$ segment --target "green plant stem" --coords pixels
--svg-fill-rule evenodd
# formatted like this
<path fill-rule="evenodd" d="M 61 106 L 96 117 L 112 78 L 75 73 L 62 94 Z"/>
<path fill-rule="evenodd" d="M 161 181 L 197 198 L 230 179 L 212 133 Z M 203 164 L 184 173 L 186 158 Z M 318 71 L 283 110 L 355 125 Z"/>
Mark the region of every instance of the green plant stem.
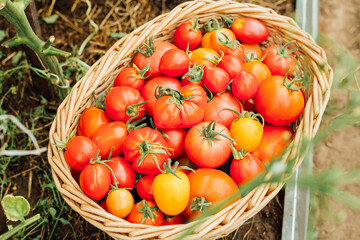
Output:
<path fill-rule="evenodd" d="M 63 211 L 63 208 L 65 204 L 65 202 L 63 202 L 58 216 L 56 219 L 56 220 L 50 235 L 49 240 L 52 238 L 53 234 L 59 220 L 59 218 L 60 218 Z"/>
<path fill-rule="evenodd" d="M 2 235 L 0 235 L 0 239 L 5 240 L 9 238 L 21 230 L 35 222 L 39 220 L 40 218 L 40 214 L 38 214 L 26 220 L 25 221 Z"/>
<path fill-rule="evenodd" d="M 58 88 L 60 98 L 63 99 L 67 96 L 70 91 L 68 84 L 68 80 L 64 79 L 62 69 L 56 57 L 54 56 L 68 56 L 69 53 L 62 51 L 50 46 L 54 39 L 52 36 L 46 43 L 39 39 L 32 29 L 27 19 L 24 11 L 30 1 L 18 1 L 14 3 L 9 0 L 0 0 L 0 14 L 4 16 L 11 24 L 15 28 L 16 32 L 16 36 L 3 44 L 6 47 L 12 47 L 24 44 L 34 51 L 39 57 L 52 74 L 56 75 L 59 80 L 56 84 Z"/>

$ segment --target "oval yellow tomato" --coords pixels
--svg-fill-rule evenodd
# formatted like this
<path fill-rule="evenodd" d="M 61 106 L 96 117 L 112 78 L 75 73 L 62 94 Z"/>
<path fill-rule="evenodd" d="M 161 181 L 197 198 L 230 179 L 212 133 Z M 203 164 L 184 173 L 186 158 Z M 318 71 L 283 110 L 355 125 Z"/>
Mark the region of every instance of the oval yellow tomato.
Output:
<path fill-rule="evenodd" d="M 251 152 L 255 150 L 259 145 L 261 141 L 263 133 L 263 126 L 258 120 L 250 118 L 244 117 L 239 118 L 241 119 L 235 119 L 231 125 L 230 130 L 232 138 L 234 139 L 236 143 L 235 148 L 239 150 L 242 149 L 248 152 Z"/>
<path fill-rule="evenodd" d="M 118 190 L 114 190 L 109 193 L 106 199 L 106 210 L 110 213 L 116 216 L 121 218 L 125 218 L 131 211 L 133 207 L 134 203 L 134 199 L 132 195 L 128 190 L 124 189 L 116 189 Z"/>

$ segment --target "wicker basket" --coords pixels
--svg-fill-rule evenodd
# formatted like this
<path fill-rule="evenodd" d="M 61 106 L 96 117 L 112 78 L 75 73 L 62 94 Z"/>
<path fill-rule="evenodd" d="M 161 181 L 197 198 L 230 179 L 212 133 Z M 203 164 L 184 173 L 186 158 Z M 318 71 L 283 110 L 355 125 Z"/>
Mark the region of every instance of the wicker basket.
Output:
<path fill-rule="evenodd" d="M 52 167 L 55 184 L 66 202 L 86 220 L 116 239 L 174 239 L 192 224 L 187 224 L 155 227 L 130 223 L 104 211 L 99 205 L 84 194 L 77 183 L 73 178 L 63 156 L 63 151 L 59 151 L 55 145 L 55 140 L 65 141 L 68 136 L 76 131 L 79 118 L 84 109 L 93 105 L 92 93 L 96 91 L 97 96 L 106 93 L 112 87 L 113 81 L 120 70 L 129 64 L 134 54 L 134 49 L 140 46 L 146 36 L 163 34 L 159 40 L 171 41 L 175 29 L 182 23 L 198 17 L 201 23 L 226 14 L 236 17 L 244 16 L 256 18 L 265 23 L 271 33 L 267 43 L 277 43 L 279 37 L 284 43 L 295 40 L 299 48 L 299 58 L 300 66 L 307 68 L 312 74 L 310 87 L 306 91 L 306 105 L 302 117 L 295 125 L 297 130 L 292 144 L 296 147 L 303 136 L 312 137 L 317 131 L 330 94 L 333 73 L 327 62 L 324 50 L 315 43 L 309 34 L 301 30 L 291 18 L 278 15 L 273 10 L 250 4 L 243 4 L 227 0 L 223 1 L 200 0 L 181 4 L 167 14 L 161 15 L 135 30 L 114 44 L 102 58 L 94 64 L 83 79 L 76 84 L 69 95 L 60 106 L 50 131 L 50 141 L 48 149 L 48 159 Z M 283 184 L 268 184 L 257 187 L 245 197 L 214 215 L 207 218 L 205 222 L 198 226 L 193 234 L 189 235 L 189 239 L 215 239 L 226 235 L 233 231 L 258 212 L 278 193 Z M 297 163 L 294 170 L 298 167 L 303 158 L 299 153 L 299 149 L 295 147 L 286 156 L 297 156 Z"/>

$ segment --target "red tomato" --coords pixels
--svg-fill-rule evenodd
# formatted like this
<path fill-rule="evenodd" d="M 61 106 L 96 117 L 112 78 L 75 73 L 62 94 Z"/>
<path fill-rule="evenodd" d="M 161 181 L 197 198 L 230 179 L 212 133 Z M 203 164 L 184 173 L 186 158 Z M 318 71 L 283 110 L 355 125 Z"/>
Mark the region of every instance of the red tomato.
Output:
<path fill-rule="evenodd" d="M 244 64 L 244 69 L 246 72 L 250 72 L 255 75 L 257 79 L 259 84 L 264 80 L 272 75 L 270 71 L 266 65 L 259 61 L 252 61 Z"/>
<path fill-rule="evenodd" d="M 250 100 L 244 101 L 242 101 L 243 106 L 245 111 L 252 112 L 256 112 L 255 105 L 254 101 L 251 98 Z"/>
<path fill-rule="evenodd" d="M 149 70 L 143 75 L 148 76 L 149 74 L 149 79 L 153 78 L 157 76 L 160 76 L 161 74 L 159 67 L 161 57 L 162 57 L 165 52 L 171 49 L 176 49 L 177 47 L 173 44 L 169 42 L 163 41 L 158 41 L 154 42 L 153 42 L 151 38 L 147 44 L 150 47 L 146 47 L 142 46 L 140 49 L 144 52 L 137 52 L 133 60 L 133 63 L 141 69 L 145 68 L 150 61 L 150 66 Z"/>
<path fill-rule="evenodd" d="M 146 110 L 147 115 L 152 116 L 153 109 L 157 100 L 155 93 L 156 88 L 160 86 L 164 88 L 169 88 L 177 90 L 180 90 L 182 86 L 178 79 L 170 77 L 164 76 L 160 76 L 152 79 L 146 83 L 141 92 L 141 95 L 147 103 L 145 104 Z M 160 94 L 158 90 L 156 94 Z"/>
<path fill-rule="evenodd" d="M 195 61 L 195 63 L 191 65 L 190 64 L 188 71 L 182 76 L 181 81 L 181 82 L 183 86 L 191 84 L 196 85 L 202 86 L 203 84 L 204 66 L 206 65 L 200 65 L 198 66 Z"/>
<path fill-rule="evenodd" d="M 256 76 L 249 72 L 243 71 L 240 72 L 240 73 L 235 76 L 232 83 L 231 84 L 231 88 L 234 95 L 238 100 L 248 100 L 252 99 L 255 95 L 257 91 L 258 87 L 258 82 Z"/>
<path fill-rule="evenodd" d="M 78 128 L 78 136 L 85 136 L 91 138 L 94 134 L 101 126 L 110 122 L 111 122 L 111 120 L 108 116 L 104 110 L 94 107 L 90 107 L 86 109 L 85 109 L 80 118 Z"/>
<path fill-rule="evenodd" d="M 96 154 L 99 149 L 98 147 L 90 138 L 82 136 L 77 136 L 72 138 L 68 141 L 64 155 L 64 157 L 68 165 L 73 169 L 77 171 L 81 171 L 90 161 L 93 158 L 95 158 Z"/>
<path fill-rule="evenodd" d="M 290 90 L 300 86 L 296 83 L 291 86 L 287 78 L 285 80 L 283 76 L 272 76 L 260 83 L 259 87 L 254 99 L 256 111 L 261 114 L 266 122 L 275 125 L 287 125 L 293 122 L 298 119 L 302 112 L 304 108 L 304 97 L 301 90 Z"/>
<path fill-rule="evenodd" d="M 134 187 L 136 176 L 135 171 L 132 169 L 131 164 L 121 157 L 116 157 L 112 158 L 108 161 L 106 163 L 113 171 L 118 182 L 117 187 L 120 188 L 124 188 L 131 189 Z M 111 178 L 111 182 L 115 185 L 113 176 L 114 175 L 110 174 Z"/>
<path fill-rule="evenodd" d="M 177 128 L 188 128 L 202 121 L 204 117 L 204 112 L 207 102 L 207 97 L 205 92 L 202 87 L 195 85 L 187 85 L 182 87 L 180 91 L 173 91 L 172 96 L 163 96 L 158 99 L 155 105 L 153 112 L 154 122 L 156 127 L 160 129 L 166 128 L 170 129 Z"/>
<path fill-rule="evenodd" d="M 232 79 L 234 78 L 236 74 L 240 73 L 243 69 L 243 62 L 238 57 L 231 55 L 225 55 L 222 59 L 218 65 L 218 67 L 224 69 L 229 75 L 231 80 Z"/>
<path fill-rule="evenodd" d="M 212 44 L 213 47 L 209 47 L 212 48 L 215 50 L 218 49 L 217 51 L 221 52 L 225 55 L 231 55 L 236 57 L 242 62 L 246 61 L 245 60 L 245 56 L 244 49 L 241 44 L 238 42 L 232 34 L 231 37 L 234 38 L 234 40 L 230 40 L 228 36 L 225 34 L 224 33 L 222 39 L 220 36 L 218 39 L 219 43 Z M 212 38 L 209 39 L 213 40 Z M 213 46 L 218 45 L 215 47 Z"/>
<path fill-rule="evenodd" d="M 114 82 L 114 87 L 126 86 L 131 87 L 139 91 L 141 91 L 142 87 L 144 86 L 145 80 L 148 77 L 144 75 L 147 70 L 148 70 L 148 66 L 141 70 L 137 68 L 137 67 L 134 63 L 134 67 L 127 67 L 121 70 L 121 71 L 117 76 Z"/>
<path fill-rule="evenodd" d="M 204 69 L 204 73 L 203 80 L 204 84 L 208 89 L 209 90 L 214 93 L 219 93 L 225 91 L 228 85 L 229 85 L 230 79 L 229 75 L 224 69 L 217 67 L 213 67 L 205 66 Z"/>
<path fill-rule="evenodd" d="M 230 170 L 230 175 L 239 186 L 242 186 L 246 184 L 246 183 L 254 178 L 259 174 L 264 171 L 265 167 L 263 163 L 258 159 L 254 156 L 247 154 L 244 158 L 240 159 L 236 159 L 234 158 L 231 163 Z"/>
<path fill-rule="evenodd" d="M 190 62 L 193 63 L 191 64 L 197 63 L 197 65 L 215 66 L 216 65 L 215 63 L 217 60 L 217 58 L 220 58 L 220 54 L 216 51 L 210 48 L 199 48 L 192 51 Z"/>
<path fill-rule="evenodd" d="M 293 137 L 293 132 L 289 126 L 273 126 L 266 123 L 263 129 L 263 134 L 260 145 L 256 149 L 251 155 L 258 158 L 263 162 L 271 162 L 272 158 L 280 156 L 284 150 L 288 145 L 291 141 Z"/>
<path fill-rule="evenodd" d="M 252 18 L 239 18 L 234 21 L 231 26 L 231 30 L 233 31 L 236 36 L 236 37 L 240 42 L 248 44 L 257 44 L 262 42 L 266 40 L 269 34 L 269 32 L 267 28 L 263 23 L 256 19 Z"/>
<path fill-rule="evenodd" d="M 147 175 L 140 178 L 136 185 L 136 190 L 141 199 L 155 201 L 153 193 L 152 184 L 156 176 Z"/>
<path fill-rule="evenodd" d="M 281 45 L 281 41 L 280 40 L 279 45 L 280 46 L 274 45 L 270 46 L 265 49 L 262 54 L 262 56 L 265 56 L 263 63 L 268 66 L 269 69 L 272 75 L 275 75 L 284 76 L 287 74 L 288 78 L 292 75 L 295 69 L 296 65 L 296 61 L 295 56 L 291 53 L 296 49 L 290 50 L 287 47 L 291 42 L 287 44 L 284 46 Z"/>
<path fill-rule="evenodd" d="M 167 147 L 173 150 L 174 151 L 170 151 L 169 155 L 171 159 L 174 159 L 179 157 L 183 155 L 184 153 L 184 144 L 185 138 L 187 131 L 184 129 L 163 129 L 163 135 L 166 142 Z"/>
<path fill-rule="evenodd" d="M 245 54 L 248 59 L 255 58 L 260 59 L 262 55 L 262 51 L 260 45 L 258 44 L 246 44 L 242 43 Z"/>
<path fill-rule="evenodd" d="M 103 198 L 107 194 L 110 189 L 111 180 L 110 179 L 110 173 L 108 169 L 105 165 L 97 163 L 98 164 L 88 164 L 81 172 L 79 182 L 80 180 L 80 186 L 82 190 L 85 194 L 86 195 L 94 200 L 99 200 Z"/>
<path fill-rule="evenodd" d="M 186 154 L 192 162 L 201 167 L 214 168 L 218 167 L 225 163 L 231 154 L 231 140 L 231 136 L 229 130 L 223 125 L 218 123 L 212 122 L 203 122 L 191 128 L 186 135 L 184 147 Z"/>
<path fill-rule="evenodd" d="M 220 210 L 228 206 L 238 200 L 241 197 L 235 195 L 238 191 L 238 187 L 234 180 L 230 176 L 218 169 L 200 168 L 195 171 L 190 173 L 188 177 L 190 181 L 190 200 L 186 208 L 182 214 L 190 221 L 200 215 L 206 209 L 208 210 L 219 205 L 224 200 L 230 197 L 234 198 L 227 205 L 223 206 Z M 205 204 L 209 202 L 211 203 L 211 208 L 205 205 L 201 205 L 201 197 L 205 198 Z M 192 212 L 190 208 L 194 201 L 199 203 Z"/>
<path fill-rule="evenodd" d="M 125 159 L 132 162 L 132 166 L 135 171 L 141 174 L 154 175 L 160 174 L 160 171 L 158 167 L 162 168 L 165 161 L 169 158 L 168 149 L 160 131 L 148 127 L 144 127 L 146 128 L 135 129 L 131 131 L 129 135 L 126 139 L 123 148 Z"/>
<path fill-rule="evenodd" d="M 179 49 L 171 49 L 166 52 L 165 52 L 161 58 L 159 68 L 161 72 L 162 73 L 168 76 L 173 77 L 177 77 L 183 74 L 187 71 L 188 68 L 190 63 L 190 59 L 189 57 L 183 50 Z"/>
<path fill-rule="evenodd" d="M 196 20 L 195 25 L 192 21 L 181 24 L 178 28 L 177 28 L 174 34 L 174 42 L 177 47 L 185 51 L 189 45 L 189 50 L 193 50 L 197 48 L 200 44 L 202 39 L 202 35 Z"/>
<path fill-rule="evenodd" d="M 127 128 L 125 123 L 120 121 L 115 121 L 104 125 L 100 127 L 94 135 L 92 139 L 97 145 L 100 150 L 100 155 L 102 159 L 107 159 L 112 149 L 112 157 L 123 154 L 123 144 L 128 134 Z"/>
<path fill-rule="evenodd" d="M 225 108 L 229 108 L 234 110 L 238 112 L 241 112 L 241 106 L 242 104 L 237 101 L 229 91 L 227 91 L 219 95 L 215 96 L 207 105 L 205 111 L 204 121 L 216 121 L 221 124 L 225 126 L 229 129 L 231 125 L 231 124 L 238 116 L 237 114 L 229 110 L 222 110 Z"/>
<path fill-rule="evenodd" d="M 164 220 L 164 216 L 162 212 L 157 207 L 155 202 L 143 200 L 135 205 L 130 213 L 127 218 L 127 221 L 134 223 L 144 224 L 156 226 L 160 226 L 163 224 Z"/>
<path fill-rule="evenodd" d="M 107 211 L 106 204 L 106 199 L 102 201 L 99 205 L 106 211 Z"/>
<path fill-rule="evenodd" d="M 173 216 L 165 215 L 164 217 L 164 221 L 163 225 L 170 225 L 183 224 L 185 220 L 184 216 L 181 214 L 177 214 L 179 215 Z"/>

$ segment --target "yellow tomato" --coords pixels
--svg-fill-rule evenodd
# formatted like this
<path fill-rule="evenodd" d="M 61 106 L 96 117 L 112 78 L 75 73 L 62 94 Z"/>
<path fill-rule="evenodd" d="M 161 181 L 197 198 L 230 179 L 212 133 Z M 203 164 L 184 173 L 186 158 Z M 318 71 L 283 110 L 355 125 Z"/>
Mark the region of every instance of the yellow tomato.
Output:
<path fill-rule="evenodd" d="M 106 208 L 108 212 L 116 216 L 121 218 L 125 218 L 131 211 L 133 207 L 134 203 L 134 199 L 132 195 L 128 190 L 124 189 L 116 189 L 118 190 L 114 190 L 109 193 L 106 199 Z"/>
<path fill-rule="evenodd" d="M 239 150 L 243 149 L 248 152 L 251 152 L 255 150 L 259 145 L 261 141 L 263 133 L 263 127 L 261 123 L 255 119 L 244 117 L 239 118 L 241 119 L 236 120 L 235 119 L 231 125 L 230 130 L 232 138 L 234 139 L 236 143 L 235 148 Z"/>
<path fill-rule="evenodd" d="M 218 58 L 220 58 L 220 54 L 218 53 L 214 50 L 210 48 L 199 48 L 192 51 L 190 62 L 192 63 L 192 64 L 196 62 L 198 66 L 203 64 L 207 66 L 214 66 L 216 65 L 213 61 L 216 61 L 215 55 Z M 207 60 L 208 59 L 213 60 L 211 61 Z"/>
<path fill-rule="evenodd" d="M 159 209 L 165 214 L 173 216 L 179 214 L 184 211 L 189 201 L 190 193 L 190 183 L 187 175 L 179 171 L 174 171 L 179 178 L 170 173 L 163 173 L 156 176 L 152 185 L 155 201 Z"/>

